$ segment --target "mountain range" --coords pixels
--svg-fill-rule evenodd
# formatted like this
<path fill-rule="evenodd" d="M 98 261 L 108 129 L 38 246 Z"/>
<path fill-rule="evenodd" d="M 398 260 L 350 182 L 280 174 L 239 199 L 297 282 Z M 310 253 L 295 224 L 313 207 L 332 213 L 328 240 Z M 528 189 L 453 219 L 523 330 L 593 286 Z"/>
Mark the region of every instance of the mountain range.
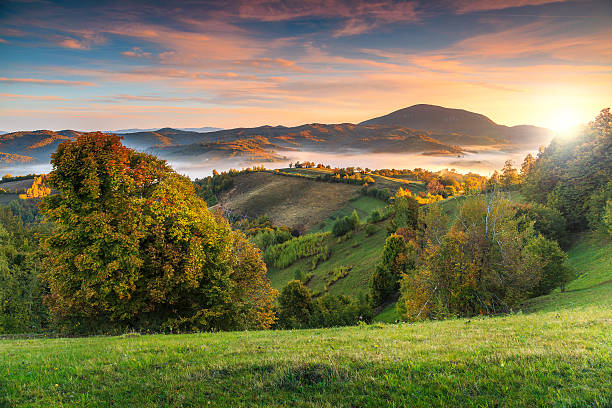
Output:
<path fill-rule="evenodd" d="M 415 153 L 445 155 L 460 155 L 465 151 L 475 147 L 507 149 L 545 144 L 553 136 L 549 129 L 526 125 L 509 127 L 497 124 L 483 115 L 459 109 L 451 109 L 438 106 L 419 104 L 359 123 L 323 124 L 314 123 L 291 127 L 279 126 L 266 126 L 220 130 L 207 130 L 212 128 L 182 129 L 164 128 L 155 130 L 147 129 L 126 129 L 115 132 L 123 137 L 123 143 L 128 146 L 169 160 L 194 162 L 227 160 L 245 163 L 268 162 L 286 159 L 286 155 L 297 152 L 352 153 Z M 46 130 L 14 132 L 0 135 L 0 161 L 3 165 L 48 164 L 50 156 L 61 142 L 74 139 L 83 132 L 72 130 L 52 131 Z"/>

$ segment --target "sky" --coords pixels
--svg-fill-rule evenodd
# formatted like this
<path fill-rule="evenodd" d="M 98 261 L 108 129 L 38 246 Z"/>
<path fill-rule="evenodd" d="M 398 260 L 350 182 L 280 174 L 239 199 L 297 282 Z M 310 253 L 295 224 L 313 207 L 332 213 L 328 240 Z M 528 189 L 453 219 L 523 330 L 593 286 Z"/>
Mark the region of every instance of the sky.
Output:
<path fill-rule="evenodd" d="M 490 0 L 349 1 L 345 0 L 128 1 L 92 1 L 0 0 L 0 131 L 44 129 L 108 130 L 125 128 L 190 127 L 211 126 L 225 128 L 312 123 L 355 123 L 415 104 L 425 103 L 475 111 L 505 125 L 532 124 L 560 130 L 591 119 L 612 102 L 612 1 Z"/>

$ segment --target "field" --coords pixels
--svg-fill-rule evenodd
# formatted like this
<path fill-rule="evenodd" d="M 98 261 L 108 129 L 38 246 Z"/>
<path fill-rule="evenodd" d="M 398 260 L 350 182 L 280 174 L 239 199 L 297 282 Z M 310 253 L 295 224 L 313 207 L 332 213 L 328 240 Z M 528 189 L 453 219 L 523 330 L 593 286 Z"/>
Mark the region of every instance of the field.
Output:
<path fill-rule="evenodd" d="M 235 182 L 234 187 L 220 196 L 220 206 L 237 214 L 244 215 L 251 217 L 267 214 L 276 225 L 285 225 L 307 231 L 313 228 L 323 221 L 332 213 L 344 207 L 350 199 L 359 195 L 359 186 L 340 183 L 324 183 L 300 177 L 283 176 L 267 172 L 255 172 L 234 177 Z"/>
<path fill-rule="evenodd" d="M 327 245 L 331 252 L 330 258 L 318 264 L 317 269 L 312 269 L 312 257 L 299 260 L 284 269 L 270 268 L 268 274 L 274 287 L 279 290 L 288 282 L 296 277 L 296 272 L 300 271 L 305 274 L 312 273 L 312 277 L 307 286 L 313 291 L 323 293 L 324 287 L 328 286 L 328 293 L 339 295 L 344 294 L 354 296 L 365 295 L 368 290 L 370 276 L 378 261 L 387 235 L 385 222 L 375 224 L 376 232 L 370 236 L 366 235 L 365 227 L 361 226 L 349 236 L 337 238 L 330 234 Z M 347 276 L 330 285 L 328 281 L 332 272 L 342 266 L 350 269 Z"/>
<path fill-rule="evenodd" d="M 182 335 L 132 335 L 67 339 L 26 339 L 0 340 L 0 406 L 63 407 L 79 406 L 288 407 L 612 407 L 612 269 L 609 262 L 612 244 L 608 238 L 587 234 L 570 250 L 570 263 L 582 275 L 568 286 L 568 291 L 536 299 L 527 306 L 526 312 L 504 316 L 390 325 L 379 323 L 355 327 L 307 330 L 217 333 Z"/>

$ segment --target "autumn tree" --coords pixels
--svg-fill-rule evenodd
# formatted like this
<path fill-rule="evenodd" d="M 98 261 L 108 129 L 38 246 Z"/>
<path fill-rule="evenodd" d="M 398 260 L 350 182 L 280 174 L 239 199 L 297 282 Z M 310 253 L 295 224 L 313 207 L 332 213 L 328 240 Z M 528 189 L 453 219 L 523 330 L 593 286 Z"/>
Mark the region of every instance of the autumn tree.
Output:
<path fill-rule="evenodd" d="M 440 192 L 444 190 L 445 186 L 441 183 L 439 179 L 435 178 L 437 179 L 433 179 L 426 185 L 427 192 L 433 195 L 439 194 Z"/>
<path fill-rule="evenodd" d="M 42 207 L 44 214 L 55 226 L 54 233 L 45 241 L 46 263 L 42 276 L 49 285 L 51 292 L 47 300 L 55 320 L 62 329 L 75 332 L 109 332 L 126 330 L 179 331 L 208 330 L 269 327 L 274 320 L 272 305 L 275 293 L 265 275 L 266 271 L 258 250 L 248 243 L 241 232 L 233 231 L 225 219 L 208 211 L 205 203 L 196 196 L 191 180 L 177 174 L 164 161 L 122 146 L 119 136 L 91 133 L 80 135 L 76 141 L 61 143 L 51 161 L 53 168 L 47 183 L 59 193 L 45 198 Z"/>
<path fill-rule="evenodd" d="M 504 165 L 500 179 L 500 183 L 502 188 L 506 190 L 510 189 L 518 185 L 520 181 L 520 178 L 517 170 L 514 168 L 511 160 L 507 160 Z"/>
<path fill-rule="evenodd" d="M 397 310 L 405 319 L 442 318 L 455 315 L 466 316 L 506 312 L 515 307 L 528 297 L 546 293 L 568 280 L 568 270 L 564 265 L 565 255 L 555 242 L 535 233 L 531 223 L 520 223 L 507 199 L 499 192 L 469 197 L 460 208 L 457 220 L 449 231 L 440 239 L 437 229 L 431 232 L 433 239 L 428 239 L 414 271 L 403 275 L 401 285 L 401 297 L 397 304 Z"/>

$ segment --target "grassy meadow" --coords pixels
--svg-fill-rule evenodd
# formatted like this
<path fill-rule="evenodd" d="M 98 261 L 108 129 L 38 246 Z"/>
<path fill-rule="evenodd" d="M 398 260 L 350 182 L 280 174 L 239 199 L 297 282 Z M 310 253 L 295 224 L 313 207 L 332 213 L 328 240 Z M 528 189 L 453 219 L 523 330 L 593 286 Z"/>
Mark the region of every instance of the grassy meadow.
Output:
<path fill-rule="evenodd" d="M 497 317 L 391 324 L 378 323 L 356 327 L 304 330 L 214 333 L 179 335 L 127 335 L 114 337 L 13 339 L 0 339 L 0 406 L 61 407 L 101 406 L 178 407 L 212 406 L 217 407 L 611 407 L 612 403 L 612 271 L 610 267 L 611 241 L 605 237 L 589 234 L 579 239 L 570 252 L 570 263 L 579 276 L 563 293 L 559 292 L 530 301 L 523 312 Z"/>

